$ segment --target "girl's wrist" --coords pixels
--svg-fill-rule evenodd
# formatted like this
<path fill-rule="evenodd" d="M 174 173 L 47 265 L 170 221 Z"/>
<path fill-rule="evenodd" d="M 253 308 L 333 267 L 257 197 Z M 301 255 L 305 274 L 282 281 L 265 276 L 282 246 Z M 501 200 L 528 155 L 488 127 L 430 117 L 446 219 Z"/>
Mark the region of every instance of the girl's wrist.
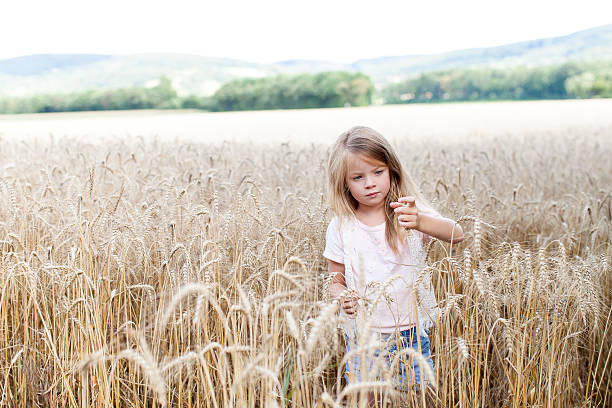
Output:
<path fill-rule="evenodd" d="M 420 232 L 423 232 L 421 228 L 422 228 L 423 222 L 423 217 L 427 217 L 427 215 L 426 215 L 418 213 L 417 212 L 416 227 L 415 229 Z M 427 222 L 426 219 L 425 222 Z"/>
<path fill-rule="evenodd" d="M 335 282 L 336 283 L 331 283 L 329 287 L 329 294 L 331 299 L 334 300 L 338 299 L 343 296 L 347 289 L 343 284 Z"/>

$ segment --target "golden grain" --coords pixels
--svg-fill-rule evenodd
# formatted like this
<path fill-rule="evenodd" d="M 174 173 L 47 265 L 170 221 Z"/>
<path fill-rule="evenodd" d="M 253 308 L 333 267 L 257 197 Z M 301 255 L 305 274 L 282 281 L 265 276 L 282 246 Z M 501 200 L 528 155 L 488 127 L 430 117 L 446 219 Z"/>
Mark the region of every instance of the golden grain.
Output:
<path fill-rule="evenodd" d="M 326 146 L 255 146 L 228 142 L 221 146 L 169 142 L 115 139 L 102 147 L 69 138 L 49 144 L 3 143 L 0 158 L 4 164 L 0 184 L 0 406 L 25 408 L 30 406 L 85 407 L 165 405 L 171 407 L 356 406 L 364 402 L 355 398 L 378 390 L 392 406 L 406 406 L 401 394 L 393 391 L 393 377 L 381 356 L 374 358 L 372 376 L 386 381 L 355 382 L 347 386 L 342 378 L 345 363 L 355 356 L 374 356 L 379 345 L 366 335 L 352 352 L 345 351 L 338 304 L 328 299 L 327 286 L 332 278 L 322 257 L 329 214 L 324 190 Z M 398 150 L 425 193 L 442 213 L 458 220 L 468 239 L 452 249 L 436 239 L 427 249 L 428 268 L 416 274 L 416 284 L 432 282 L 442 311 L 430 334 L 435 374 L 415 350 L 405 349 L 402 356 L 423 366 L 424 378 L 436 385 L 432 406 L 608 406 L 612 398 L 612 274 L 610 252 L 612 237 L 612 145 L 608 130 L 579 135 L 569 128 L 565 134 L 536 134 L 528 146 L 501 139 L 479 145 L 399 142 Z M 385 291 L 395 277 L 368 286 L 364 310 L 389 301 Z M 410 406 L 424 406 L 424 399 L 411 396 Z M 367 326 L 373 323 L 366 310 L 361 312 Z"/>

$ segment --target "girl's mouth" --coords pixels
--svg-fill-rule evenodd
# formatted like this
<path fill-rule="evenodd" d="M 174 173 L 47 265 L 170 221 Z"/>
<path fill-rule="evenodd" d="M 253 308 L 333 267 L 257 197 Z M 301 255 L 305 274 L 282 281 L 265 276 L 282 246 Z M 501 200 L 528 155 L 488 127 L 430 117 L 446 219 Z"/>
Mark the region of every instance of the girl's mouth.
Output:
<path fill-rule="evenodd" d="M 374 197 L 378 194 L 380 193 L 378 192 L 374 192 L 366 195 L 368 196 L 366 197 Z"/>

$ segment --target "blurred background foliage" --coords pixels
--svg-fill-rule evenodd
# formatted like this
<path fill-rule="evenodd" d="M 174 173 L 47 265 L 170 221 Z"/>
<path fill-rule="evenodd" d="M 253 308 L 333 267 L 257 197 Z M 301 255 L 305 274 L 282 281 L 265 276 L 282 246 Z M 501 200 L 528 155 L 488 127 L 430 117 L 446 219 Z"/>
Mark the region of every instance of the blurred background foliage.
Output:
<path fill-rule="evenodd" d="M 251 78 L 228 81 L 211 96 L 191 95 L 179 97 L 168 77 L 161 77 L 156 86 L 148 88 L 136 87 L 102 91 L 89 91 L 82 93 L 38 95 L 30 97 L 0 97 L 0 113 L 21 113 L 145 109 L 180 109 L 184 108 L 217 111 L 275 109 L 320 108 L 351 106 L 365 106 L 370 105 L 375 88 L 369 77 L 360 73 L 338 72 L 324 72 L 316 74 L 303 74 L 295 76 L 281 75 L 263 78 Z"/>
<path fill-rule="evenodd" d="M 281 75 L 265 78 L 234 80 L 223 85 L 214 95 L 215 108 L 222 111 L 239 110 L 314 108 L 325 108 L 347 106 L 366 106 L 370 104 L 375 87 L 369 77 L 361 73 L 337 72 L 327 72 L 312 75 L 308 74 L 293 76 Z"/>
<path fill-rule="evenodd" d="M 491 68 L 450 70 L 426 73 L 386 87 L 381 92 L 386 103 L 405 103 L 447 101 L 491 100 L 521 100 L 612 97 L 612 61 L 596 61 L 594 62 L 572 62 L 556 65 L 530 68 L 524 67 L 497 69 Z"/>

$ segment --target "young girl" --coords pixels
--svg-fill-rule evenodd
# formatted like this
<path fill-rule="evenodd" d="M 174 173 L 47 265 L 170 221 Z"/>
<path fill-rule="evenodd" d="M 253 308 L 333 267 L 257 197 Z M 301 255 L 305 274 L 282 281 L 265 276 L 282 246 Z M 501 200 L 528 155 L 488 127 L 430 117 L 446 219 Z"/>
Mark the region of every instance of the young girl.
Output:
<path fill-rule="evenodd" d="M 429 276 L 422 273 L 425 260 L 424 246 L 433 237 L 449 242 L 459 243 L 463 238 L 462 228 L 453 221 L 439 215 L 418 192 L 416 185 L 404 170 L 398 157 L 387 140 L 379 133 L 368 127 L 356 126 L 341 134 L 332 149 L 328 165 L 330 205 L 335 215 L 327 229 L 324 256 L 328 259 L 329 271 L 334 274 L 329 287 L 330 296 L 339 301 L 343 312 L 354 323 L 345 327 L 348 352 L 359 345 L 357 334 L 374 333 L 382 345 L 376 354 L 383 352 L 387 357 L 387 362 L 394 370 L 399 389 L 407 390 L 410 384 L 421 382 L 421 370 L 415 359 L 400 358 L 399 366 L 391 363 L 394 354 L 410 347 L 419 351 L 433 370 L 433 364 L 429 349 L 428 330 L 435 316 L 436 304 Z M 348 382 L 362 379 L 360 367 L 364 367 L 364 377 L 371 369 L 373 361 L 360 361 L 359 353 L 353 352 L 347 363 L 345 377 Z M 345 296 L 348 288 L 355 296 Z"/>

